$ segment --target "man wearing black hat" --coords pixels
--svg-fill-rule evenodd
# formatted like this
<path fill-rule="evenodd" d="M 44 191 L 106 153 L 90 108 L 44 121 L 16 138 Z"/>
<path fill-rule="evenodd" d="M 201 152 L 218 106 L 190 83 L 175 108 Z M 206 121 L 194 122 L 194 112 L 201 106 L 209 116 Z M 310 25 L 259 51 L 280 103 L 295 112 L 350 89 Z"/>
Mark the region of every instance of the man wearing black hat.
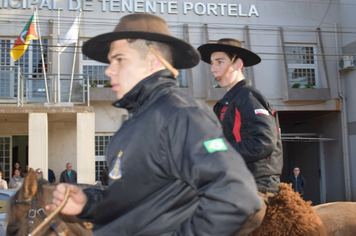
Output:
<path fill-rule="evenodd" d="M 106 159 L 109 169 L 109 186 L 105 193 L 91 188 L 83 191 L 70 184 L 71 195 L 61 213 L 76 215 L 83 219 L 94 223 L 93 235 L 146 235 L 183 235 L 211 235 L 228 236 L 236 234 L 250 215 L 255 214 L 262 206 L 253 177 L 246 167 L 242 158 L 225 139 L 219 127 L 219 123 L 214 114 L 193 98 L 181 91 L 175 78 L 178 69 L 194 67 L 199 61 L 199 53 L 189 44 L 171 36 L 165 21 L 157 16 L 146 14 L 133 14 L 123 17 L 114 32 L 97 36 L 83 45 L 83 54 L 99 61 L 109 63 L 105 73 L 111 78 L 111 83 L 118 99 L 113 106 L 128 109 L 129 118 L 111 139 L 107 148 Z M 54 210 L 64 199 L 65 185 L 58 185 L 54 195 L 53 204 L 45 208 Z"/>
<path fill-rule="evenodd" d="M 239 235 L 246 235 L 254 229 L 258 227 L 264 217 L 267 207 L 274 196 L 276 196 L 279 190 L 280 176 L 283 164 L 282 146 L 278 120 L 276 112 L 263 95 L 245 80 L 243 72 L 244 67 L 256 65 L 261 61 L 260 57 L 251 51 L 242 48 L 242 43 L 237 39 L 224 38 L 213 44 L 205 44 L 199 47 L 198 49 L 204 62 L 211 64 L 211 70 L 215 79 L 221 87 L 227 88 L 227 92 L 223 98 L 214 106 L 214 111 L 221 122 L 225 136 L 232 146 L 241 154 L 254 177 L 257 184 L 258 190 L 260 195 L 264 201 L 263 207 L 253 218 L 252 222 L 245 224 L 244 230 L 240 231 Z"/>

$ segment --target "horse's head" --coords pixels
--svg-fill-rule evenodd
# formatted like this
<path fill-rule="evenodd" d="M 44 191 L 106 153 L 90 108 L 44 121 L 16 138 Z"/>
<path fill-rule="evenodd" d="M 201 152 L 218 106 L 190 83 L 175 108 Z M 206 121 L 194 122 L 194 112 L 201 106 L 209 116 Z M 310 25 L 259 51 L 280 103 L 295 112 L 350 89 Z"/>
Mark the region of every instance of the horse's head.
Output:
<path fill-rule="evenodd" d="M 44 207 L 44 193 L 42 185 L 44 182 L 42 181 L 38 182 L 37 177 L 35 173 L 32 168 L 31 168 L 26 176 L 23 184 L 19 190 L 10 198 L 8 202 L 6 218 L 7 226 L 7 235 L 28 235 L 34 228 L 37 225 L 42 221 L 41 215 L 45 215 L 47 213 L 40 207 Z"/>
<path fill-rule="evenodd" d="M 50 185 L 45 179 L 38 180 L 36 175 L 32 168 L 31 168 L 26 176 L 23 184 L 19 190 L 9 200 L 7 206 L 7 213 L 6 217 L 7 227 L 6 235 L 11 236 L 26 236 L 31 234 L 52 212 L 44 210 L 45 206 L 46 205 L 52 202 L 53 196 L 53 192 L 57 185 Z M 79 235 L 92 235 L 91 231 L 84 227 L 83 222 L 78 218 L 74 216 L 69 216 L 57 214 L 50 223 L 45 226 L 39 231 L 37 235 L 53 236 L 58 235 L 70 236 Z"/>

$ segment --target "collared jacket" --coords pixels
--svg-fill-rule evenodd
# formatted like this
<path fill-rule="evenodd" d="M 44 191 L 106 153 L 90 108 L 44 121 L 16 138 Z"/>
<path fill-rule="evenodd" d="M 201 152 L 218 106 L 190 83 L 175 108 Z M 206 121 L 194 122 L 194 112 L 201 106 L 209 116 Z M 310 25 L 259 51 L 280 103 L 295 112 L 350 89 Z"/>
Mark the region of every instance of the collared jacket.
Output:
<path fill-rule="evenodd" d="M 177 82 L 169 70 L 162 70 L 146 78 L 139 83 L 121 99 L 113 103 L 115 107 L 128 109 L 129 117 L 111 139 L 107 147 L 106 158 L 110 177 L 108 189 L 104 192 L 93 189 L 84 190 L 89 199 L 79 217 L 84 220 L 94 222 L 93 235 L 148 236 L 166 236 L 170 235 L 193 236 L 217 235 L 222 236 L 235 235 L 249 216 L 258 211 L 262 203 L 257 191 L 257 187 L 241 156 L 232 148 L 223 136 L 219 122 L 209 108 L 201 104 L 178 88 Z"/>
<path fill-rule="evenodd" d="M 226 94 L 214 107 L 214 111 L 222 123 L 224 134 L 233 147 L 241 154 L 245 161 L 249 170 L 251 171 L 256 181 L 259 191 L 264 192 L 278 192 L 283 163 L 283 157 L 281 137 L 277 115 L 274 109 L 259 91 L 250 85 L 246 80 L 242 80 L 226 93 Z"/>
<path fill-rule="evenodd" d="M 62 172 L 60 176 L 60 183 L 77 183 L 77 175 L 76 171 L 72 170 L 71 171 L 71 175 L 69 176 L 67 172 L 67 170 L 66 170 L 62 171 Z"/>
<path fill-rule="evenodd" d="M 303 194 L 303 190 L 304 190 L 306 184 L 305 180 L 303 176 L 299 174 L 297 178 L 296 179 L 295 175 L 291 175 L 289 181 L 289 183 L 292 183 L 292 187 L 295 192 L 300 192 L 298 193 Z"/>

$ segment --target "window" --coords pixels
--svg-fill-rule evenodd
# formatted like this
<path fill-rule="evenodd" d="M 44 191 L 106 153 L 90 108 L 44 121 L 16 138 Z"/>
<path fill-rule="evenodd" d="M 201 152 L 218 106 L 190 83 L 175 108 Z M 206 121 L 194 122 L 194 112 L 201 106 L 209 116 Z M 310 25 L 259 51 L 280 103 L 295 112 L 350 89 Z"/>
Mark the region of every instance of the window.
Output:
<path fill-rule="evenodd" d="M 106 81 L 107 82 L 110 82 L 110 78 L 105 75 L 105 70 L 107 66 L 93 65 L 83 65 L 82 70 L 83 70 L 82 74 L 83 73 L 85 79 L 89 78 L 89 84 L 94 83 L 95 83 L 98 85 L 104 85 Z"/>
<path fill-rule="evenodd" d="M 189 87 L 189 85 L 188 81 L 186 77 L 186 70 L 180 69 L 178 69 L 179 74 L 176 79 L 177 79 L 178 83 L 179 83 L 179 87 L 184 88 L 185 88 Z"/>
<path fill-rule="evenodd" d="M 11 137 L 0 137 L 0 169 L 3 173 L 3 179 L 6 179 L 8 182 L 12 176 L 11 175 L 10 161 L 12 154 L 11 155 L 12 146 Z"/>
<path fill-rule="evenodd" d="M 113 135 L 113 134 L 106 135 L 98 134 L 95 137 L 95 171 L 96 181 L 102 180 L 101 179 L 102 170 L 105 169 L 106 165 L 105 155 L 106 147 L 110 140 Z"/>
<path fill-rule="evenodd" d="M 288 67 L 288 74 L 289 78 L 290 86 L 293 87 L 297 84 L 301 86 L 313 86 L 318 87 L 317 74 L 317 66 L 315 56 L 315 47 L 310 45 L 298 46 L 292 46 L 285 46 L 286 55 Z"/>
<path fill-rule="evenodd" d="M 24 96 L 28 95 L 26 99 L 33 98 L 46 98 L 45 88 L 45 84 L 43 78 L 42 63 L 41 50 L 39 40 L 32 40 L 28 48 L 22 56 L 15 62 L 12 59 L 9 53 L 11 50 L 16 39 L 0 39 L 0 49 L 1 57 L 0 72 L 1 76 L 0 91 L 0 97 L 17 97 L 18 78 L 18 74 L 13 72 L 9 73 L 10 71 L 14 71 L 13 69 L 5 68 L 1 66 L 19 66 L 23 74 L 25 91 L 27 91 Z M 48 39 L 42 39 L 42 47 L 45 64 L 45 68 L 47 68 L 47 58 L 48 52 L 47 48 L 48 43 Z"/>
<path fill-rule="evenodd" d="M 101 176 L 102 172 L 106 167 L 106 162 L 105 160 L 103 161 L 95 161 L 95 171 L 96 181 L 101 181 Z"/>
<path fill-rule="evenodd" d="M 83 74 L 83 75 L 85 79 L 89 79 L 89 84 L 95 83 L 99 87 L 104 87 L 105 83 L 106 82 L 110 82 L 110 78 L 105 75 L 105 69 L 106 69 L 108 65 L 103 63 L 101 63 L 91 59 L 83 54 L 82 55 L 80 73 Z"/>
<path fill-rule="evenodd" d="M 9 98 L 14 97 L 14 92 L 16 95 L 16 91 L 14 86 L 15 78 L 14 70 L 8 67 L 3 67 L 5 66 L 9 66 L 13 65 L 13 62 L 9 53 L 11 49 L 11 41 L 13 40 L 7 39 L 1 39 L 0 42 L 0 49 L 1 57 L 0 55 L 1 60 L 0 67 L 0 98 Z M 17 82 L 17 77 L 16 80 Z"/>

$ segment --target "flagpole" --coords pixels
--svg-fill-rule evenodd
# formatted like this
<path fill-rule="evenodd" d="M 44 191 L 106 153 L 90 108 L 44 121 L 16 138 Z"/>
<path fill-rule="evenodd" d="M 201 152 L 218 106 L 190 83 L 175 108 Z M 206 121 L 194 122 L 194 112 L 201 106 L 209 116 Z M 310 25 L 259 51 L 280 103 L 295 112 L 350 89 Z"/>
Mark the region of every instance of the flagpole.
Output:
<path fill-rule="evenodd" d="M 75 66 L 76 58 L 77 49 L 79 38 L 79 34 L 80 30 L 79 32 L 80 22 L 81 22 L 80 19 L 82 10 L 80 8 L 78 19 L 79 19 L 78 26 L 78 35 L 75 45 L 73 58 L 73 62 L 71 75 L 71 79 L 69 95 L 69 101 L 67 102 L 71 102 L 72 91 L 74 75 Z M 83 85 L 84 87 L 84 84 Z"/>
<path fill-rule="evenodd" d="M 41 39 L 40 26 L 38 14 L 37 7 L 35 9 L 35 13 L 37 17 L 36 17 L 38 29 L 38 33 L 40 45 L 41 56 L 42 60 L 42 69 L 44 76 L 45 87 L 46 91 L 47 103 L 49 103 L 49 96 L 48 91 L 47 78 L 46 74 L 45 63 L 43 53 L 43 49 Z"/>
<path fill-rule="evenodd" d="M 57 93 L 58 103 L 62 102 L 61 101 L 61 96 L 60 92 L 61 94 L 60 81 L 60 56 L 62 52 L 60 51 L 58 51 L 57 58 L 58 62 L 57 77 Z M 59 41 L 60 31 L 60 9 L 58 9 L 58 39 Z"/>

